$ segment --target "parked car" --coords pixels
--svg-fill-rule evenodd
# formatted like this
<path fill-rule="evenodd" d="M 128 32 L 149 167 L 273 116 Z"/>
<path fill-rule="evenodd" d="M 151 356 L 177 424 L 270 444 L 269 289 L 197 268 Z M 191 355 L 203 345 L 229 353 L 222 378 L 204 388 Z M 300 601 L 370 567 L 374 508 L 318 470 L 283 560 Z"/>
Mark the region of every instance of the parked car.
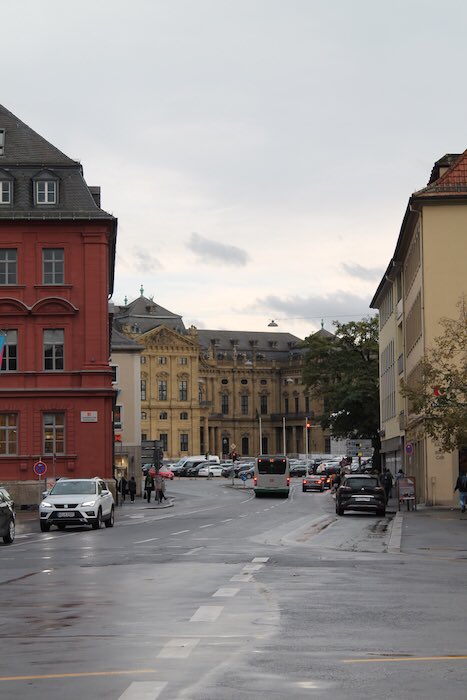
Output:
<path fill-rule="evenodd" d="M 234 474 L 237 478 L 239 476 L 240 472 L 248 470 L 254 467 L 254 463 L 252 462 L 249 462 L 245 463 L 235 464 L 234 469 Z"/>
<path fill-rule="evenodd" d="M 106 483 L 98 477 L 77 479 L 61 478 L 45 496 L 39 507 L 40 519 L 40 528 L 42 532 L 47 532 L 53 524 L 62 530 L 68 525 L 91 525 L 93 529 L 99 529 L 103 521 L 106 527 L 113 527 L 114 521 L 114 499 Z"/>
<path fill-rule="evenodd" d="M 13 509 L 14 509 L 14 502 L 11 496 L 7 490 L 4 486 L 0 485 L 0 494 L 4 494 L 3 495 L 8 502 L 9 502 Z"/>
<path fill-rule="evenodd" d="M 197 475 L 201 477 L 205 476 L 205 477 L 209 476 L 218 477 L 222 476 L 222 468 L 218 465 L 212 464 L 208 466 L 202 466 L 199 470 Z"/>
<path fill-rule="evenodd" d="M 377 475 L 361 474 L 348 474 L 343 477 L 339 486 L 336 492 L 336 514 L 343 516 L 346 510 L 361 511 L 375 511 L 378 516 L 385 516 L 386 504 L 385 492 Z"/>
<path fill-rule="evenodd" d="M 14 541 L 15 535 L 15 525 L 16 517 L 12 500 L 6 498 L 3 488 L 0 492 L 0 534 L 5 544 L 10 544 Z"/>
<path fill-rule="evenodd" d="M 325 477 L 325 488 L 331 488 L 335 480 L 337 475 L 340 474 L 341 469 L 340 462 L 329 461 L 321 463 L 316 469 L 315 473 L 320 476 Z"/>
<path fill-rule="evenodd" d="M 302 482 L 302 491 L 305 492 L 311 490 L 315 490 L 324 491 L 325 485 L 326 476 L 316 475 L 311 475 L 304 478 Z"/>
<path fill-rule="evenodd" d="M 307 472 L 307 468 L 306 464 L 298 463 L 291 466 L 290 467 L 290 476 L 301 477 L 306 476 Z"/>
<path fill-rule="evenodd" d="M 199 471 L 204 468 L 218 466 L 218 464 L 214 462 L 208 462 L 204 460 L 200 462 L 189 463 L 191 464 L 186 467 L 186 471 L 185 475 L 189 477 L 195 477 L 199 476 Z M 207 477 L 207 472 L 206 475 Z"/>
<path fill-rule="evenodd" d="M 165 465 L 159 469 L 159 474 L 165 479 L 173 480 L 174 476 L 174 472 L 167 468 Z M 156 473 L 156 467 L 152 464 L 145 464 L 142 468 L 143 475 L 147 475 L 148 471 L 154 470 L 151 472 L 154 476 Z"/>

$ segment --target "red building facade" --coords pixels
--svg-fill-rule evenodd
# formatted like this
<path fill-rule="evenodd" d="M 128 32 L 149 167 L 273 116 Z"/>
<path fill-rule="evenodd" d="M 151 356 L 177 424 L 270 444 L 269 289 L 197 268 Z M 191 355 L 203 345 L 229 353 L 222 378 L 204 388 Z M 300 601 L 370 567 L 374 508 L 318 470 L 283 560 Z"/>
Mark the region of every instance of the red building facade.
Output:
<path fill-rule="evenodd" d="M 40 460 L 47 464 L 49 476 L 112 476 L 113 448 L 112 416 L 114 395 L 110 358 L 110 338 L 108 298 L 112 294 L 117 223 L 115 218 L 101 209 L 99 189 L 86 186 L 80 163 L 70 159 L 0 105 L 0 332 L 3 338 L 3 355 L 0 373 L 0 482 L 20 483 L 34 480 L 33 464 Z"/>

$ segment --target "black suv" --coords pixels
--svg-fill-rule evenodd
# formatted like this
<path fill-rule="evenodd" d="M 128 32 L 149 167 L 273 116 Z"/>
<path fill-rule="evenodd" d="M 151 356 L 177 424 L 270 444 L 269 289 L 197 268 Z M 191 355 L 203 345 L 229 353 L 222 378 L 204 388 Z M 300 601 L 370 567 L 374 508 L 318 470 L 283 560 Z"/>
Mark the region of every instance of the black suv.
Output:
<path fill-rule="evenodd" d="M 0 492 L 0 536 L 2 537 L 5 544 L 11 544 L 15 537 L 15 522 L 16 518 L 14 509 L 11 500 L 6 498 L 2 490 Z"/>
<path fill-rule="evenodd" d="M 339 515 L 344 515 L 345 510 L 362 511 L 375 511 L 378 516 L 385 516 L 386 504 L 385 492 L 377 475 L 357 474 L 348 474 L 343 477 L 339 486 L 336 492 L 336 513 Z"/>

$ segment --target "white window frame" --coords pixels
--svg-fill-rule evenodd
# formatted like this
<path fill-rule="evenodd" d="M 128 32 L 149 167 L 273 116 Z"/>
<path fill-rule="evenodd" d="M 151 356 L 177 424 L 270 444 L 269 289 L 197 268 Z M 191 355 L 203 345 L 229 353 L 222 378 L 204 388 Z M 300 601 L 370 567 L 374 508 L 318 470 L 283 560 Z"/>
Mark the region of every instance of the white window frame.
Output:
<path fill-rule="evenodd" d="M 37 205 L 53 205 L 57 204 L 58 198 L 58 184 L 57 180 L 37 180 L 35 183 L 35 200 Z"/>
<path fill-rule="evenodd" d="M 7 205 L 12 203 L 12 180 L 1 179 L 0 182 L 0 204 Z"/>

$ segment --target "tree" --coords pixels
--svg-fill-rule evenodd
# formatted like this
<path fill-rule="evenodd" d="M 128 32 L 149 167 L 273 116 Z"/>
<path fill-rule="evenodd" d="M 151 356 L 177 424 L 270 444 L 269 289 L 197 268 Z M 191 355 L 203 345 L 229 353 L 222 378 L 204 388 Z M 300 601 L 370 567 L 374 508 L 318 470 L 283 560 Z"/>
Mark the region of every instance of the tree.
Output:
<path fill-rule="evenodd" d="M 425 433 L 438 442 L 443 450 L 449 452 L 467 445 L 467 315 L 466 300 L 463 296 L 458 303 L 459 315 L 457 319 L 443 318 L 439 321 L 443 331 L 434 341 L 433 347 L 429 349 L 422 359 L 415 380 L 402 382 L 401 391 L 409 400 L 411 413 L 418 414 L 423 422 Z"/>
<path fill-rule="evenodd" d="M 333 436 L 339 438 L 371 438 L 378 455 L 380 443 L 378 432 L 379 426 L 379 362 L 378 339 L 379 326 L 377 317 L 368 317 L 359 321 L 342 324 L 336 321 L 332 323 L 336 328 L 335 335 L 325 335 L 321 332 L 308 336 L 303 343 L 307 349 L 303 380 L 317 398 L 321 398 L 323 403 L 323 413 L 318 418 L 323 429 L 329 429 Z"/>

